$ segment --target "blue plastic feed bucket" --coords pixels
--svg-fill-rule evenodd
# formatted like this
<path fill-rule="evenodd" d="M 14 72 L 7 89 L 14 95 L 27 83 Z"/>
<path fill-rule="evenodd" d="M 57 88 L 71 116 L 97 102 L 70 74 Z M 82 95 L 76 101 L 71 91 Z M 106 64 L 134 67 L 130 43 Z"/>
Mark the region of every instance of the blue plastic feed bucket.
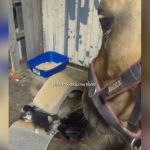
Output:
<path fill-rule="evenodd" d="M 69 60 L 70 59 L 66 56 L 52 51 L 48 51 L 48 52 L 43 53 L 35 57 L 28 61 L 27 62 L 28 67 L 30 68 L 32 72 L 36 74 L 45 78 L 47 78 L 65 69 L 67 64 L 68 64 Z M 45 63 L 48 63 L 46 62 L 54 63 L 58 63 L 60 64 L 55 67 L 49 70 L 42 70 L 37 68 L 38 65 Z"/>

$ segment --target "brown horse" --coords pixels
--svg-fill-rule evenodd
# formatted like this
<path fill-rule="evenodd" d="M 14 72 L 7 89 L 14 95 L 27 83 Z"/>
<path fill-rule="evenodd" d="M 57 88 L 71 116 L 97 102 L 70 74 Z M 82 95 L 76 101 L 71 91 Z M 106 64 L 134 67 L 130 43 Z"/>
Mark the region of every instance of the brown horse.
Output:
<path fill-rule="evenodd" d="M 94 63 L 94 71 L 98 80 L 99 84 L 103 87 L 107 84 L 115 80 L 118 76 L 120 74 L 127 70 L 131 65 L 135 63 L 140 59 L 141 55 L 141 0 L 102 0 L 99 9 L 99 15 L 101 20 L 103 31 L 103 37 L 102 46 L 100 50 L 99 55 L 95 58 Z M 88 95 L 88 91 L 86 90 L 83 96 L 83 107 L 84 113 L 86 117 L 89 121 L 91 125 L 95 130 L 95 135 L 97 138 L 97 140 L 89 140 L 90 149 L 105 150 L 113 149 L 114 150 L 123 150 L 123 149 L 127 150 L 131 148 L 121 139 L 119 135 L 114 132 L 105 122 L 101 116 L 100 116 Z M 135 103 L 135 99 L 137 91 L 137 88 L 131 88 L 131 89 L 112 99 L 109 103 L 111 107 L 121 122 L 122 122 L 125 126 L 133 109 Z M 105 19 L 106 16 L 109 19 Z"/>
<path fill-rule="evenodd" d="M 141 57 L 141 0 L 101 0 L 99 11 L 99 16 L 101 21 L 103 32 L 103 37 L 102 46 L 98 55 L 94 60 L 93 70 L 100 86 L 103 87 L 108 83 L 110 83 L 116 79 L 120 74 L 127 70 L 130 66 L 138 61 Z M 93 130 L 90 132 L 89 137 L 85 139 L 79 144 L 75 146 L 70 146 L 65 145 L 61 148 L 65 150 L 67 149 L 82 150 L 130 150 L 130 144 L 126 143 L 122 137 L 107 124 L 102 116 L 98 112 L 92 101 L 91 97 L 89 97 L 88 89 L 85 89 L 84 93 L 82 97 L 82 101 L 84 114 Z M 122 123 L 124 125 L 126 125 L 135 104 L 135 100 L 137 93 L 137 87 L 133 87 L 127 91 L 113 98 L 108 102 L 113 111 Z M 59 149 L 61 144 L 56 139 L 54 146 L 52 143 L 50 149 Z M 64 108 L 60 108 L 65 112 L 67 107 L 72 104 L 67 102 Z"/>

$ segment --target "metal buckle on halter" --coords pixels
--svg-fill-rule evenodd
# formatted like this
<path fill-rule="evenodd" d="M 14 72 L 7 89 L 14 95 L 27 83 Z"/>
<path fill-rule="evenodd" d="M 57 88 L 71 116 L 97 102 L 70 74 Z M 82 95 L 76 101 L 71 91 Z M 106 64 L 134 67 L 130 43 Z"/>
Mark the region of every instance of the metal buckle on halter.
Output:
<path fill-rule="evenodd" d="M 141 150 L 142 149 L 141 142 L 141 138 L 136 139 L 134 138 L 131 143 L 131 149 L 134 150 Z"/>
<path fill-rule="evenodd" d="M 94 97 L 97 91 L 95 87 L 94 93 L 92 94 L 89 92 L 88 94 L 90 98 Z"/>

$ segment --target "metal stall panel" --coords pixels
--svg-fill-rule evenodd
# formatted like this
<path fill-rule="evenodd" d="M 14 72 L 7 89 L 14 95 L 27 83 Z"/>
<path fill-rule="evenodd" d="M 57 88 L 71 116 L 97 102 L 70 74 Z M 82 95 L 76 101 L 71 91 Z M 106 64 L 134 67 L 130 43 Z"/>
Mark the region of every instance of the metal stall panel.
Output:
<path fill-rule="evenodd" d="M 101 46 L 102 32 L 98 17 L 98 10 L 97 10 L 100 2 L 99 1 L 101 0 L 43 0 L 42 3 L 43 24 L 44 42 L 44 47 L 45 51 L 52 50 L 66 55 L 70 57 L 70 62 L 77 64 L 81 66 L 88 66 L 92 59 L 97 56 L 98 53 Z"/>

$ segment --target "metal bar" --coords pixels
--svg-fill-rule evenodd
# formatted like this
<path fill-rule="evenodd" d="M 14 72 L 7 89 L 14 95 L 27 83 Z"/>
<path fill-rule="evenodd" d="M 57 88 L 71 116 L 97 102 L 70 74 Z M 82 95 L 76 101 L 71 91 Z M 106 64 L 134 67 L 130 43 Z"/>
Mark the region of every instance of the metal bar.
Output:
<path fill-rule="evenodd" d="M 17 41 L 15 26 L 14 21 L 13 9 L 12 0 L 9 0 L 9 47 L 11 59 L 12 67 L 12 71 L 20 71 L 20 67 L 19 56 L 19 49 Z"/>

